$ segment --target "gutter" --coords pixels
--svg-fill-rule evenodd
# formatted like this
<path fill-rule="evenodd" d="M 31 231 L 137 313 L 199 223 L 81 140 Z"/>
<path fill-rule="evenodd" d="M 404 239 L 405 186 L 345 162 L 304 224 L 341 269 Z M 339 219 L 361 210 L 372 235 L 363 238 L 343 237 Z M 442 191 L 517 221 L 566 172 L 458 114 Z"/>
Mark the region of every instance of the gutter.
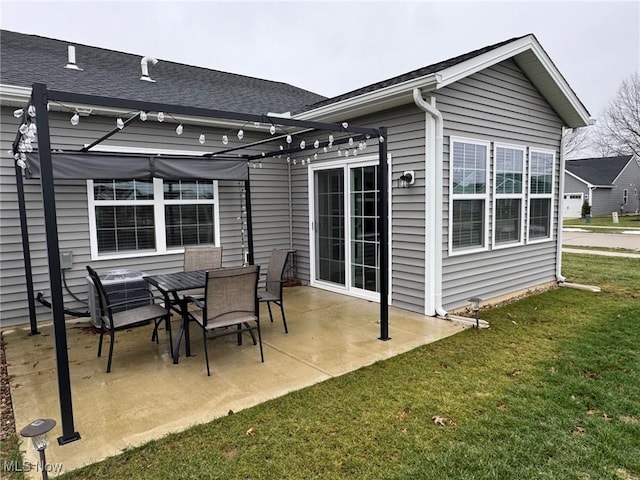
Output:
<path fill-rule="evenodd" d="M 562 126 L 560 149 L 560 161 L 559 184 L 558 207 L 558 219 L 557 217 L 558 228 L 556 240 L 556 281 L 560 283 L 565 282 L 566 278 L 561 274 L 562 264 L 563 229 L 562 225 L 563 221 L 564 191 L 565 167 L 565 145 L 568 134 L 573 130 Z"/>
<path fill-rule="evenodd" d="M 443 119 L 442 115 L 435 105 L 436 101 L 435 97 L 430 97 L 429 103 L 423 98 L 421 89 L 413 88 L 413 97 L 415 105 L 425 112 L 425 160 L 426 174 L 432 178 L 431 184 L 425 183 L 426 218 L 425 218 L 427 246 L 425 271 L 425 280 L 433 285 L 433 297 L 427 300 L 425 307 L 426 314 L 448 317 L 448 312 L 442 307 L 442 289 L 443 281 L 442 250 L 443 202 L 442 198 L 443 184 L 442 179 L 443 157 Z"/>

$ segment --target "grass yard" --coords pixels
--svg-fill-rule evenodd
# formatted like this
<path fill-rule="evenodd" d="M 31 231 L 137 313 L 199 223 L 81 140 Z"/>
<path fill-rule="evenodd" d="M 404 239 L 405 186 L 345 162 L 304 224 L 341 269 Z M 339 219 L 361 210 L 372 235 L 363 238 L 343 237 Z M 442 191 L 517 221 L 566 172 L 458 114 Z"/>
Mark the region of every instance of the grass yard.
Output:
<path fill-rule="evenodd" d="M 480 314 L 492 327 L 479 333 L 471 330 L 346 375 L 128 451 L 123 454 L 58 477 L 64 479 L 382 479 L 613 479 L 640 480 L 640 260 L 566 254 L 564 273 L 571 282 L 601 285 L 601 294 L 560 287 Z"/>

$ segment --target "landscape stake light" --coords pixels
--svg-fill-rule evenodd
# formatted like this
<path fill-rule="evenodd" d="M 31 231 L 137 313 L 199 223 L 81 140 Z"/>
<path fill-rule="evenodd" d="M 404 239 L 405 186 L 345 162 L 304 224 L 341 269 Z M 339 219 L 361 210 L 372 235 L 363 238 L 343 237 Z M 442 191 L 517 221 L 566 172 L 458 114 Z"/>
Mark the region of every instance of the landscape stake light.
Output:
<path fill-rule="evenodd" d="M 480 308 L 480 304 L 482 301 L 482 299 L 478 297 L 473 297 L 468 299 L 468 301 L 472 302 L 472 308 L 475 314 L 476 326 L 477 331 L 479 331 L 479 319 L 478 317 Z"/>
<path fill-rule="evenodd" d="M 48 480 L 48 475 L 46 465 L 45 450 L 49 444 L 48 433 L 50 431 L 55 427 L 56 423 L 54 419 L 36 419 L 26 426 L 20 431 L 20 436 L 27 438 L 31 438 L 34 448 L 40 453 L 40 465 L 43 480 Z"/>

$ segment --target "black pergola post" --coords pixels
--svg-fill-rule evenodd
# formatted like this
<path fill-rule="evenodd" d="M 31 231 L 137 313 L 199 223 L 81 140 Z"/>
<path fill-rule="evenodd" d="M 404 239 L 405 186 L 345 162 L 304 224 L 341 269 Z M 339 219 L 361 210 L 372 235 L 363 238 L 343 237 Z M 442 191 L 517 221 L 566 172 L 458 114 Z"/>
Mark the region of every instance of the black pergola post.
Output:
<path fill-rule="evenodd" d="M 22 175 L 22 170 L 16 163 L 15 167 L 16 183 L 22 242 L 23 256 L 25 272 L 26 290 L 30 324 L 30 335 L 36 335 L 40 333 L 37 328 L 36 310 L 34 296 L 34 288 L 32 270 L 31 256 L 29 240 L 25 200 L 24 185 Z M 18 135 L 12 147 L 14 152 L 18 152 Z"/>
<path fill-rule="evenodd" d="M 36 121 L 41 173 L 41 183 L 43 202 L 45 226 L 52 305 L 54 334 L 56 349 L 56 360 L 59 395 L 61 414 L 62 436 L 58 437 L 58 443 L 62 445 L 80 439 L 79 433 L 75 431 L 74 425 L 67 343 L 60 264 L 53 174 L 48 113 L 47 108 L 48 101 L 46 85 L 35 83 L 32 89 L 32 102 L 36 110 Z"/>
<path fill-rule="evenodd" d="M 379 142 L 378 187 L 379 192 L 378 201 L 378 228 L 380 240 L 379 260 L 380 282 L 380 335 L 379 340 L 386 341 L 390 340 L 388 322 L 388 298 L 389 292 L 388 269 L 389 264 L 388 243 L 388 228 L 389 224 L 388 217 L 388 203 L 389 187 L 388 183 L 387 130 L 384 126 L 378 129 L 380 133 Z"/>
<path fill-rule="evenodd" d="M 253 235 L 252 216 L 251 199 L 250 176 L 250 172 L 248 172 L 247 180 L 246 180 L 244 185 L 245 191 L 245 197 L 246 219 L 247 225 L 248 247 L 248 258 L 247 260 L 249 265 L 254 265 L 254 242 Z"/>

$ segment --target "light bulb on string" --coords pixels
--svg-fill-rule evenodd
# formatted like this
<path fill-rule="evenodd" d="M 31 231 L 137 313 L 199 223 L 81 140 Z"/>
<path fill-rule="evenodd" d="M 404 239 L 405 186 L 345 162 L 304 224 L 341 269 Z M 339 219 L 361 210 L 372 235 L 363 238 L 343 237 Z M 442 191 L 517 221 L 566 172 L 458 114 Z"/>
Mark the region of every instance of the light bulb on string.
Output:
<path fill-rule="evenodd" d="M 200 134 L 199 138 L 199 142 L 200 144 L 204 144 L 206 140 L 205 134 Z"/>
<path fill-rule="evenodd" d="M 23 116 L 24 112 L 24 110 L 22 109 L 16 109 L 15 111 L 14 109 L 13 116 L 16 118 L 20 118 Z"/>
<path fill-rule="evenodd" d="M 306 143 L 303 139 L 300 143 L 300 149 L 303 150 L 304 150 L 306 146 Z"/>
<path fill-rule="evenodd" d="M 28 130 L 28 125 L 25 123 L 24 123 L 19 127 L 19 131 L 23 136 Z"/>
<path fill-rule="evenodd" d="M 292 142 L 292 137 L 289 133 L 286 137 L 286 140 L 287 144 L 291 144 Z"/>
<path fill-rule="evenodd" d="M 165 118 L 165 114 L 162 112 L 158 112 L 157 117 L 158 122 L 163 122 Z"/>
<path fill-rule="evenodd" d="M 319 148 L 320 143 L 319 140 L 316 139 L 314 142 L 314 148 L 317 148 L 315 149 Z"/>
<path fill-rule="evenodd" d="M 224 145 L 228 145 L 229 142 L 228 137 L 227 135 L 223 135 L 222 138 L 222 142 Z"/>
<path fill-rule="evenodd" d="M 29 105 L 28 110 L 28 115 L 32 118 L 34 118 L 36 115 L 36 109 L 34 105 Z"/>
<path fill-rule="evenodd" d="M 318 154 L 316 151 L 313 156 L 314 160 L 317 160 L 318 158 Z"/>
<path fill-rule="evenodd" d="M 343 156 L 342 155 L 342 152 L 341 147 L 340 149 L 339 147 L 337 152 L 339 157 Z"/>
<path fill-rule="evenodd" d="M 79 124 L 80 118 L 79 114 L 77 113 L 76 113 L 71 117 L 70 122 L 73 126 L 77 126 Z"/>
<path fill-rule="evenodd" d="M 25 170 L 26 168 L 26 162 L 23 160 L 22 159 L 18 159 L 16 163 L 22 170 Z"/>
<path fill-rule="evenodd" d="M 342 126 L 344 129 L 348 129 L 349 124 L 347 122 L 343 122 L 342 125 Z"/>
<path fill-rule="evenodd" d="M 357 156 L 358 152 L 358 151 L 355 147 L 353 150 L 353 156 Z"/>
<path fill-rule="evenodd" d="M 30 123 L 29 126 L 29 132 L 31 132 L 35 137 L 35 135 L 37 132 L 37 127 L 35 123 Z"/>
<path fill-rule="evenodd" d="M 139 117 L 142 122 L 143 120 L 143 122 L 147 120 L 148 116 L 147 112 L 143 110 L 142 109 L 139 113 Z"/>
<path fill-rule="evenodd" d="M 238 139 L 241 140 L 244 138 L 244 131 L 241 129 L 240 129 L 237 134 Z"/>
<path fill-rule="evenodd" d="M 293 161 L 293 165 L 297 165 L 297 159 L 294 158 Z"/>
<path fill-rule="evenodd" d="M 344 156 L 347 157 L 349 157 L 350 153 L 349 154 L 349 150 L 345 150 Z"/>
<path fill-rule="evenodd" d="M 176 134 L 178 135 L 182 135 L 184 129 L 182 124 L 179 124 L 176 128 Z"/>
<path fill-rule="evenodd" d="M 30 141 L 26 141 L 28 142 L 25 142 L 25 146 L 26 152 L 30 153 L 33 152 L 33 147 L 31 142 Z"/>
<path fill-rule="evenodd" d="M 329 144 L 333 144 L 334 140 L 334 137 L 331 133 L 328 138 Z"/>
<path fill-rule="evenodd" d="M 301 162 L 301 163 L 304 167 L 305 163 L 305 159 L 302 159 Z"/>
<path fill-rule="evenodd" d="M 381 135 L 379 137 L 379 141 L 380 143 L 384 143 L 385 142 L 385 138 Z"/>
<path fill-rule="evenodd" d="M 291 159 L 288 155 L 287 160 L 288 165 L 290 162 L 291 164 Z"/>
<path fill-rule="evenodd" d="M 271 125 L 270 130 L 269 130 L 271 135 L 274 135 L 276 131 L 276 127 L 273 125 Z"/>
<path fill-rule="evenodd" d="M 354 145 L 354 141 L 352 137 L 350 137 L 348 141 L 348 143 L 350 147 Z"/>
<path fill-rule="evenodd" d="M 121 129 L 121 131 L 124 127 L 124 123 L 122 119 L 123 118 L 118 117 L 116 122 L 117 128 Z"/>
<path fill-rule="evenodd" d="M 328 152 L 328 150 L 326 146 L 323 148 L 323 152 L 326 153 Z"/>

